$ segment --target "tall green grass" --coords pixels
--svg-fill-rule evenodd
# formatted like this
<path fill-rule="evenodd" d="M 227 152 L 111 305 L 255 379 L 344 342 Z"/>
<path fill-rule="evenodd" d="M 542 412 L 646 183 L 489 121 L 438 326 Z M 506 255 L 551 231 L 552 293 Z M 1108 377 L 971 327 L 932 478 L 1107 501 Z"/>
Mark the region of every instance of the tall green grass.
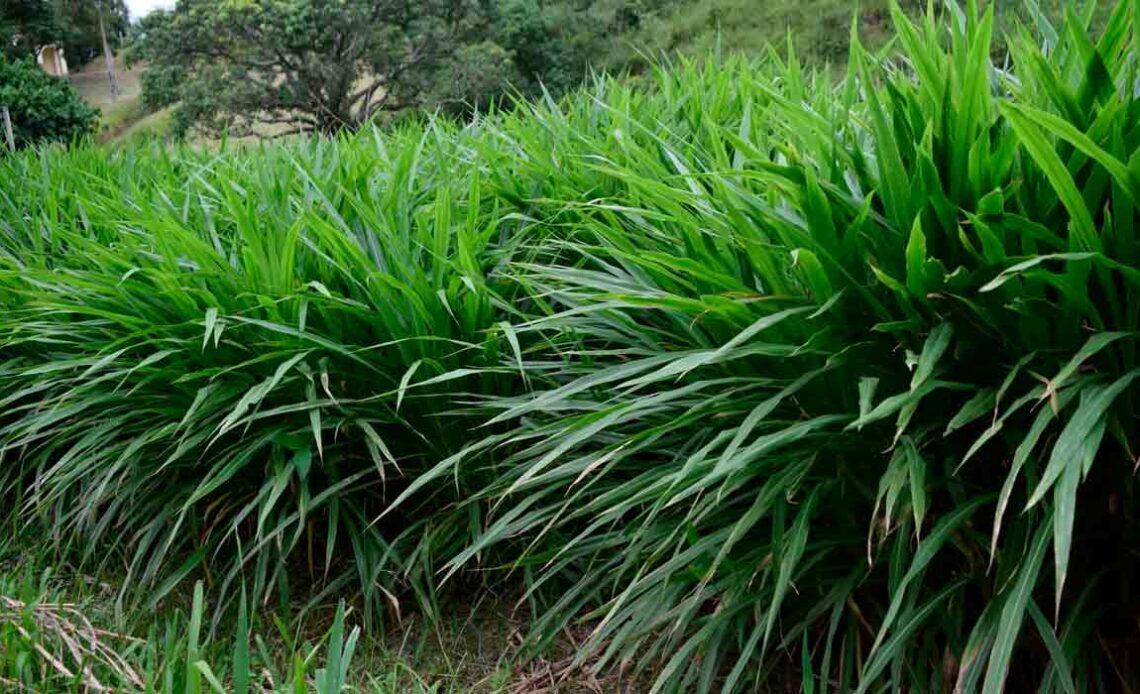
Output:
<path fill-rule="evenodd" d="M 0 162 L 0 358 L 0 492 L 61 545 L 130 577 L 125 599 L 159 601 L 178 583 L 201 575 L 230 602 L 244 584 L 258 601 L 359 591 L 375 617 L 393 616 L 409 596 L 430 614 L 439 609 L 440 586 L 522 580 L 533 617 L 530 645 L 539 650 L 571 622 L 592 624 L 580 665 L 647 672 L 661 691 L 740 690 L 791 680 L 806 689 L 1101 690 L 1136 679 L 1134 466 L 1138 283 L 1135 201 L 1140 190 L 1140 2 L 1119 2 L 1099 35 L 1089 35 L 1090 12 L 1055 25 L 1042 18 L 1008 36 L 1011 64 L 993 64 L 994 15 L 973 5 L 914 22 L 895 9 L 896 45 L 883 55 L 855 46 L 840 84 L 800 68 L 793 56 L 663 66 L 647 90 L 604 79 L 566 102 L 526 105 L 461 126 L 443 122 L 253 150 L 45 151 Z"/>
<path fill-rule="evenodd" d="M 295 148 L 213 155 L 149 150 L 110 156 L 99 150 L 13 159 L 5 173 L 5 254 L 2 283 L 3 486 L 46 530 L 96 563 L 126 568 L 129 584 L 147 586 L 147 600 L 156 604 L 179 580 L 201 571 L 232 597 L 240 576 L 259 600 L 273 592 L 288 603 L 288 587 L 309 584 L 335 591 L 347 582 L 366 587 L 368 602 L 386 605 L 396 582 L 410 582 L 430 610 L 432 565 L 480 519 L 424 513 L 374 522 L 417 469 L 459 450 L 470 425 L 441 417 L 462 402 L 468 389 L 492 395 L 512 386 L 496 373 L 501 339 L 496 306 L 510 301 L 490 279 L 504 236 L 498 203 L 480 193 L 483 176 L 452 129 L 441 128 L 364 141 L 315 142 Z M 466 380 L 433 378 L 461 367 L 479 367 L 482 373 Z M 485 483 L 474 476 L 443 497 L 460 498 Z"/>

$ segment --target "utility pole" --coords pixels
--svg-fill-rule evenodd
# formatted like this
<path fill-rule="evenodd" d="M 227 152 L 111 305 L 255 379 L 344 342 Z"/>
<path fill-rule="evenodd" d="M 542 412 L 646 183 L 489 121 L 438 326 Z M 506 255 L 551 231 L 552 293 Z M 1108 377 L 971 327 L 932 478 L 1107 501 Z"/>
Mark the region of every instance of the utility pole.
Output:
<path fill-rule="evenodd" d="M 107 73 L 110 85 L 110 89 L 112 101 L 117 101 L 119 94 L 119 90 L 115 76 L 114 61 L 114 57 L 107 40 L 104 21 L 103 10 L 103 5 L 100 0 L 96 0 L 99 24 Z"/>
<path fill-rule="evenodd" d="M 2 117 L 5 138 L 10 151 L 15 151 L 14 135 L 8 106 L 6 105 L 0 107 L 0 117 Z"/>

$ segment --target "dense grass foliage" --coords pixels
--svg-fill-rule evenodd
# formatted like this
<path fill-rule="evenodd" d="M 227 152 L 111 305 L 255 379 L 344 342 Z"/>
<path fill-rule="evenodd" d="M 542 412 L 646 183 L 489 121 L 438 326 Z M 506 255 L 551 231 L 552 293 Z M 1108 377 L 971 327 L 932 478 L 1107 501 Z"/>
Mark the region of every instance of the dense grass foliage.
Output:
<path fill-rule="evenodd" d="M 244 568 L 256 595 L 285 591 L 288 575 L 365 585 L 378 603 L 398 574 L 427 596 L 434 557 L 455 551 L 447 546 L 480 520 L 430 514 L 373 522 L 384 506 L 422 466 L 458 451 L 472 425 L 440 417 L 460 404 L 465 386 L 490 395 L 511 390 L 493 371 L 499 361 L 495 304 L 510 302 L 488 278 L 507 228 L 497 202 L 482 195 L 477 164 L 459 162 L 470 153 L 454 133 L 432 130 L 400 136 L 222 156 L 133 152 L 112 158 L 99 151 L 16 160 L 6 174 L 5 217 L 3 420 L 5 483 L 13 493 L 30 484 L 25 508 L 46 520 L 59 538 L 102 562 L 126 562 L 129 581 L 155 587 L 148 599 L 158 601 L 181 578 L 201 569 L 228 590 Z M 460 367 L 489 369 L 467 383 L 431 378 Z M 455 490 L 460 499 L 487 483 L 472 476 Z"/>
<path fill-rule="evenodd" d="M 127 570 L 131 599 L 160 600 L 189 577 L 203 576 L 227 605 L 244 585 L 256 601 L 359 591 L 375 617 L 395 612 L 408 596 L 432 614 L 443 584 L 522 579 L 533 614 L 536 649 L 573 620 L 595 625 L 580 658 L 592 667 L 643 669 L 665 690 L 749 689 L 770 677 L 795 678 L 807 689 L 1111 689 L 1137 672 L 1134 462 L 1138 326 L 1137 197 L 1140 192 L 1140 2 L 1122 1 L 1095 37 L 1089 13 L 1007 35 L 1013 66 L 992 64 L 995 17 L 974 7 L 913 23 L 896 8 L 897 49 L 880 56 L 855 45 L 840 85 L 781 59 L 661 68 L 647 91 L 600 79 L 589 93 L 456 125 L 444 122 L 252 150 L 45 151 L 0 162 L 0 494 L 50 538 L 108 570 Z"/>

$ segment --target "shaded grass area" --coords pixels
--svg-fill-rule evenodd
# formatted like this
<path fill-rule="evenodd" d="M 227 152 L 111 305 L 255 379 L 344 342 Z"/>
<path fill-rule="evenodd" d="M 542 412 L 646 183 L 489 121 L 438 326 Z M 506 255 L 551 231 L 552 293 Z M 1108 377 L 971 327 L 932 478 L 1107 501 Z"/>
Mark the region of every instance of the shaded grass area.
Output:
<path fill-rule="evenodd" d="M 171 130 L 173 115 L 173 107 L 169 107 L 147 114 L 132 122 L 118 133 L 110 144 L 122 146 L 140 145 L 150 140 L 163 140 L 169 137 Z"/>
<path fill-rule="evenodd" d="M 141 91 L 139 79 L 141 71 L 138 66 L 128 70 L 123 64 L 121 59 L 116 59 L 116 78 L 119 89 L 118 99 L 113 97 L 104 61 L 99 57 L 68 75 L 68 80 L 83 99 L 93 106 L 102 109 L 137 100 Z"/>
<path fill-rule="evenodd" d="M 618 675 L 603 677 L 571 665 L 578 640 L 568 631 L 546 657 L 520 662 L 516 657 L 526 625 L 515 602 L 489 594 L 469 605 L 457 599 L 446 617 L 429 624 L 414 612 L 384 635 L 352 636 L 360 620 L 351 605 L 342 619 L 334 607 L 309 612 L 303 621 L 292 621 L 289 609 L 275 615 L 272 609 L 239 610 L 236 619 L 212 626 L 207 602 L 193 590 L 177 595 L 153 612 L 119 614 L 119 587 L 77 570 L 66 561 L 39 555 L 33 547 L 6 543 L 0 547 L 0 686 L 10 691 L 101 691 L 224 692 L 259 691 L 291 692 L 352 690 L 376 694 L 423 693 L 515 694 L 642 691 L 644 683 L 625 681 Z M 339 686 L 327 679 L 331 659 L 342 662 L 343 684 Z M 248 652 L 239 644 L 244 633 Z"/>
<path fill-rule="evenodd" d="M 117 97 L 113 96 L 104 61 L 100 57 L 70 74 L 67 79 L 83 100 L 101 111 L 99 130 L 96 136 L 97 141 L 103 143 L 117 140 L 149 116 L 141 102 L 140 75 L 145 66 L 139 64 L 127 70 L 120 60 L 116 61 L 116 83 L 120 92 Z"/>
<path fill-rule="evenodd" d="M 264 637 L 250 632 L 248 609 L 243 605 L 225 638 L 211 637 L 200 583 L 182 605 L 169 604 L 161 611 L 127 620 L 117 614 L 115 587 L 71 567 L 66 561 L 51 560 L 4 546 L 5 559 L 0 562 L 0 684 L 9 691 L 143 691 L 182 692 L 219 691 L 339 691 L 348 679 L 349 665 L 359 632 L 346 629 L 343 610 L 313 640 L 294 638 L 284 631 Z M 401 691 L 377 687 L 375 691 Z"/>

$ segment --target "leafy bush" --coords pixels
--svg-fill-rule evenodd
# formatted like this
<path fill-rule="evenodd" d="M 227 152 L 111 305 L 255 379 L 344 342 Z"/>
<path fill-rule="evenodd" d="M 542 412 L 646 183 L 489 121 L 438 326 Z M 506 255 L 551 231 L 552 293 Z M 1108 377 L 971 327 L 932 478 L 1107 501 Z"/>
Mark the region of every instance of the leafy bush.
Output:
<path fill-rule="evenodd" d="M 14 59 L 0 59 L 0 105 L 8 106 L 12 122 L 16 147 L 21 148 L 40 142 L 69 140 L 93 132 L 97 124 L 99 111 L 86 105 L 66 80 L 50 76 L 38 67 L 33 58 Z"/>
<path fill-rule="evenodd" d="M 1087 15 L 1010 34 L 1011 72 L 992 63 L 995 15 L 976 8 L 913 20 L 894 7 L 900 54 L 882 58 L 856 44 L 840 84 L 769 55 L 761 62 L 685 63 L 656 71 L 647 91 L 600 78 L 589 93 L 459 125 L 443 121 L 252 151 L 85 151 L 10 158 L 0 182 L 0 310 L 0 489 L 62 543 L 128 566 L 140 593 L 160 597 L 190 574 L 204 573 L 229 596 L 245 580 L 258 600 L 359 589 L 375 616 L 410 593 L 431 612 L 441 581 L 521 576 L 536 614 L 531 644 L 538 649 L 570 622 L 593 623 L 581 664 L 650 670 L 662 690 L 750 689 L 766 678 L 798 678 L 804 689 L 976 690 L 1109 688 L 1138 676 L 1125 654 L 1137 644 L 1134 474 L 1137 305 L 1136 195 L 1140 194 L 1139 2 L 1121 2 L 1094 41 Z"/>
<path fill-rule="evenodd" d="M 582 85 L 591 69 L 622 69 L 626 58 L 628 38 L 642 17 L 650 13 L 649 7 L 637 0 L 501 0 L 494 7 L 489 23 L 496 41 L 510 52 L 514 69 L 518 76 L 513 85 L 516 90 L 527 96 L 538 97 L 545 92 L 560 96 Z"/>

